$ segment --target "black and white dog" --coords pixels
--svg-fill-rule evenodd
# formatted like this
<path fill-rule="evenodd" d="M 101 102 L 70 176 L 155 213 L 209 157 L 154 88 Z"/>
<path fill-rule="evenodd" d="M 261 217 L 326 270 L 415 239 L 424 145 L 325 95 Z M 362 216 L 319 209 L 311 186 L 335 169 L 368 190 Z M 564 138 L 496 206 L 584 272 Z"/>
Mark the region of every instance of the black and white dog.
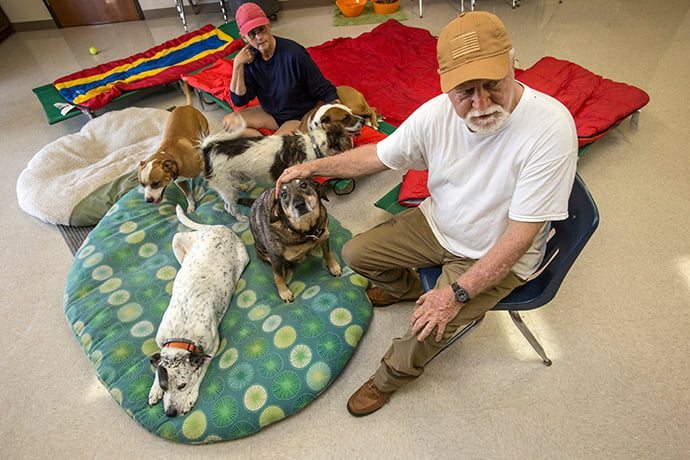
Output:
<path fill-rule="evenodd" d="M 150 361 L 156 369 L 154 381 L 149 393 L 148 404 L 153 405 L 163 399 L 165 413 L 171 417 L 188 413 L 195 406 L 199 393 L 199 386 L 220 344 L 218 327 L 228 307 L 236 285 L 249 260 L 245 245 L 233 231 L 223 225 L 200 225 L 188 219 L 178 204 L 177 215 L 181 223 L 198 231 L 176 233 L 172 241 L 173 252 L 181 265 L 174 282 L 171 299 L 162 319 L 155 340 L 162 351 L 153 355 Z"/>
<path fill-rule="evenodd" d="M 215 190 L 225 202 L 225 210 L 240 220 L 246 221 L 247 217 L 239 213 L 237 206 L 237 195 L 245 183 L 252 180 L 269 183 L 275 182 L 282 172 L 290 166 L 311 160 L 343 152 L 352 148 L 353 144 L 352 139 L 342 125 L 334 124 L 311 130 L 306 133 L 298 132 L 291 135 L 275 135 L 255 137 L 238 137 L 247 124 L 243 124 L 231 132 L 224 132 L 205 137 L 200 144 L 205 166 L 202 174 L 209 187 Z"/>

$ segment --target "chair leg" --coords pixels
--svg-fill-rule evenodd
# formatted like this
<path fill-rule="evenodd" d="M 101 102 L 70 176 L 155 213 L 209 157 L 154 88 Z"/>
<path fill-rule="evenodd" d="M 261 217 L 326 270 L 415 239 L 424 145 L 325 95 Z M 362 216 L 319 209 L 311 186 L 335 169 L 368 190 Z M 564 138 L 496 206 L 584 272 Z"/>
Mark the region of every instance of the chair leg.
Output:
<path fill-rule="evenodd" d="M 226 9 L 225 0 L 219 0 L 221 11 L 222 14 L 224 19 L 224 23 L 227 23 L 228 21 Z"/>
<path fill-rule="evenodd" d="M 522 319 L 518 312 L 513 310 L 509 311 L 510 316 L 514 323 L 533 348 L 539 355 L 543 360 L 543 365 L 550 366 L 553 362 L 547 357 L 543 348 L 540 344 L 536 339 Z"/>
<path fill-rule="evenodd" d="M 175 4 L 179 14 L 183 25 L 184 31 L 187 32 L 188 30 L 186 22 L 186 18 L 184 10 L 183 0 L 176 0 Z"/>
<path fill-rule="evenodd" d="M 637 130 L 639 125 L 639 120 L 641 111 L 637 109 L 631 116 L 631 126 L 633 130 Z"/>
<path fill-rule="evenodd" d="M 195 4 L 194 0 L 188 0 L 192 8 L 195 15 L 198 14 L 199 10 L 198 8 L 198 4 Z"/>
<path fill-rule="evenodd" d="M 460 330 L 452 337 L 447 342 L 436 355 L 430 359 L 427 363 L 428 364 L 446 349 L 455 342 L 471 330 L 481 322 L 485 317 L 483 316 L 469 323 L 464 327 Z"/>

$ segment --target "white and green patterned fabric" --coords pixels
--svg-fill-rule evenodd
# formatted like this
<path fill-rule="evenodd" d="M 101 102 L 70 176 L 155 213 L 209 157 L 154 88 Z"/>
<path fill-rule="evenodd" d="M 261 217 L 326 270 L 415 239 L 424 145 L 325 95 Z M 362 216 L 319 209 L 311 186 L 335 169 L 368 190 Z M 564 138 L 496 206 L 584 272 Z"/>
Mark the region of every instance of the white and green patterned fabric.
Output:
<path fill-rule="evenodd" d="M 367 281 L 344 265 L 342 278 L 330 276 L 318 249 L 294 269 L 289 286 L 296 295 L 293 303 L 286 304 L 278 296 L 270 266 L 257 258 L 253 246 L 253 238 L 246 222 L 239 222 L 223 210 L 223 202 L 199 180 L 193 181 L 198 210 L 189 217 L 200 223 L 226 225 L 238 234 L 247 246 L 251 259 L 239 282 L 227 312 L 219 328 L 222 342 L 200 387 L 200 397 L 194 409 L 186 415 L 172 418 L 165 415 L 162 402 L 149 408 L 147 398 L 155 375 L 148 358 L 158 350 L 155 338 L 158 326 L 168 304 L 175 276 L 179 267 L 171 248 L 172 237 L 178 231 L 191 231 L 177 222 L 174 205 L 186 203 L 177 187 L 168 187 L 165 200 L 159 206 L 145 203 L 141 186 L 133 190 L 117 202 L 91 233 L 77 253 L 68 277 L 64 303 L 67 320 L 101 380 L 117 403 L 137 422 L 157 436 L 183 443 L 204 443 L 240 438 L 251 434 L 302 409 L 327 388 L 344 368 L 369 324 L 373 310 L 365 294 Z M 341 246 L 352 237 L 350 233 L 331 217 L 329 227 L 333 252 L 340 261 Z M 251 194 L 255 197 L 262 190 L 254 189 Z"/>

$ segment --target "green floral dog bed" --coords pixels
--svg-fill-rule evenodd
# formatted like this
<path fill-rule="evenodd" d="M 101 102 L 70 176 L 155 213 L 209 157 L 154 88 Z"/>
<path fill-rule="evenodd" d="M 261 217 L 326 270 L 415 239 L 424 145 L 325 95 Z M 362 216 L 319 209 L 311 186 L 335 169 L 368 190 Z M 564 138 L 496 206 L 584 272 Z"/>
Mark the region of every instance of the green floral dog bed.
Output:
<path fill-rule="evenodd" d="M 189 217 L 200 223 L 226 225 L 238 234 L 246 245 L 251 259 L 240 280 L 227 312 L 220 326 L 221 344 L 201 384 L 199 398 L 193 410 L 184 416 L 170 417 L 165 415 L 162 402 L 149 408 L 147 398 L 155 375 L 148 358 L 159 350 L 154 337 L 168 302 L 179 265 L 172 252 L 171 241 L 176 231 L 192 231 L 179 223 L 175 215 L 175 204 L 185 204 L 185 199 L 176 187 L 169 187 L 161 205 L 145 204 L 142 187 L 132 190 L 119 200 L 90 234 L 77 253 L 68 277 L 65 295 L 65 312 L 68 322 L 103 383 L 117 403 L 137 422 L 156 435 L 181 443 L 206 443 L 240 438 L 249 435 L 302 409 L 327 388 L 344 368 L 369 324 L 373 310 L 365 294 L 366 280 L 344 265 L 342 278 L 329 275 L 318 249 L 294 268 L 290 282 L 296 301 L 287 305 L 278 296 L 270 266 L 257 258 L 253 248 L 253 238 L 246 222 L 239 222 L 223 210 L 223 202 L 199 180 L 193 181 L 198 210 Z M 352 235 L 331 217 L 329 227 L 333 252 L 339 258 L 342 246 Z M 256 196 L 262 190 L 254 189 L 250 195 Z"/>

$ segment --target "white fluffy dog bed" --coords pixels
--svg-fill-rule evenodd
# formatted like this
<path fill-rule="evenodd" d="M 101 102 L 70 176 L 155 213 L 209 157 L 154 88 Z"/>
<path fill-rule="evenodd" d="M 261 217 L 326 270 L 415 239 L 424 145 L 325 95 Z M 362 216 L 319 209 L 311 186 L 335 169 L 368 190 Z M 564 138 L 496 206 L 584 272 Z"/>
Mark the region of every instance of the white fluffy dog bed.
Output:
<path fill-rule="evenodd" d="M 17 194 L 20 207 L 29 214 L 49 223 L 62 225 L 83 226 L 95 225 L 117 200 L 138 184 L 136 172 L 138 163 L 152 154 L 160 143 L 169 112 L 161 109 L 147 108 L 128 108 L 123 110 L 109 112 L 86 123 L 78 133 L 65 136 L 47 145 L 34 156 L 20 175 L 17 184 Z"/>

